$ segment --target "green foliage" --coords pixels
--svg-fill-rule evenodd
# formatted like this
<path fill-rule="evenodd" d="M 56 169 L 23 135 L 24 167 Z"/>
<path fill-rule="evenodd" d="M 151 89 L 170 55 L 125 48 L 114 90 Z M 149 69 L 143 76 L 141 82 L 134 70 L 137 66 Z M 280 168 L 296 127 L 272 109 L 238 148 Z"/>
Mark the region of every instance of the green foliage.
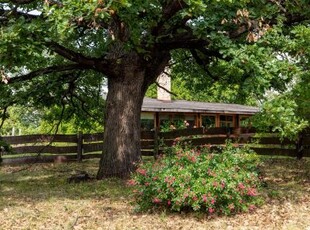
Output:
<path fill-rule="evenodd" d="M 297 139 L 298 135 L 304 128 L 308 126 L 308 121 L 304 120 L 297 115 L 297 104 L 293 101 L 288 98 L 284 97 L 278 97 L 266 103 L 265 102 L 261 111 L 261 112 L 254 116 L 253 121 L 253 125 L 257 128 L 262 131 L 267 131 L 271 127 L 273 131 L 279 132 L 280 137 L 287 137 L 291 139 Z"/>
<path fill-rule="evenodd" d="M 105 101 L 103 97 L 102 86 L 104 82 L 102 75 L 91 72 L 82 72 L 65 76 L 54 75 L 49 78 L 38 78 L 30 82 L 25 83 L 22 87 L 18 84 L 12 89 L 13 93 L 5 98 L 0 98 L 0 112 L 5 114 L 0 117 L 6 120 L 1 128 L 0 133 L 5 135 L 10 132 L 13 128 L 22 130 L 22 134 L 31 134 L 40 132 L 47 133 L 52 131 L 56 131 L 56 127 L 62 124 L 58 128 L 58 132 L 63 133 L 76 133 L 77 131 L 94 132 L 103 131 L 102 127 L 105 108 Z M 6 89 L 6 85 L 0 85 Z M 7 94 L 11 93 L 8 89 Z M 4 109 L 7 105 L 6 112 Z"/>
<path fill-rule="evenodd" d="M 150 1 L 146 2 L 141 0 L 103 1 L 92 1 L 66 0 L 59 3 L 39 2 L 35 1 L 28 4 L 1 3 L 0 7 L 4 10 L 4 17 L 1 29 L 0 58 L 1 67 L 10 77 L 24 74 L 28 72 L 49 66 L 67 64 L 72 62 L 68 56 L 56 52 L 48 43 L 52 41 L 56 42 L 73 52 L 92 58 L 112 59 L 131 52 L 138 52 L 144 60 L 152 62 L 151 51 L 159 45 L 176 41 L 191 33 L 197 38 L 207 41 L 207 45 L 195 48 L 185 46 L 181 49 L 167 48 L 168 52 L 172 51 L 172 60 L 176 64 L 172 66 L 173 84 L 173 91 L 178 95 L 177 99 L 255 104 L 257 99 L 263 99 L 264 92 L 271 88 L 282 91 L 286 87 L 285 83 L 291 82 L 293 73 L 292 66 L 308 63 L 309 29 L 307 25 L 288 26 L 283 23 L 290 14 L 300 13 L 306 19 L 309 13 L 304 1 L 294 5 L 287 2 L 282 6 L 287 8 L 288 15 L 283 15 L 278 5 L 269 1 L 234 1 L 230 0 L 212 1 L 184 1 L 182 8 L 167 18 L 163 18 L 165 13 L 177 6 L 168 1 Z M 68 82 L 66 76 L 60 79 L 58 75 L 39 80 L 27 85 L 18 85 L 14 88 L 18 93 L 14 97 L 23 102 L 23 98 L 32 98 L 36 100 L 41 100 L 35 94 L 43 89 L 47 92 L 54 91 L 58 96 Z M 253 23 L 257 23 L 236 38 L 232 38 L 229 34 L 246 25 L 250 27 Z M 127 30 L 123 32 L 128 38 L 117 37 L 118 29 L 113 27 L 121 21 Z M 282 54 L 288 54 L 301 61 L 293 63 L 289 60 L 276 58 Z M 259 39 L 252 40 L 248 37 L 255 32 L 261 35 Z M 13 11 L 16 7 L 26 15 L 18 17 Z M 202 63 L 192 56 L 193 49 Z M 158 32 L 154 31 L 158 25 L 163 25 Z M 270 28 L 269 21 L 278 22 Z M 1 84 L 1 91 L 5 92 L 9 89 L 3 89 Z M 49 105 L 50 98 L 44 102 Z M 93 83 L 84 81 L 84 85 Z M 31 97 L 27 92 L 33 91 Z M 154 91 L 148 95 L 155 96 Z M 10 96 L 4 97 L 6 102 Z M 39 85 L 39 90 L 34 86 Z"/>
<path fill-rule="evenodd" d="M 0 164 L 1 162 L 1 156 L 3 153 L 4 152 L 8 153 L 12 151 L 12 147 L 7 143 L 4 141 L 0 139 Z"/>
<path fill-rule="evenodd" d="M 220 153 L 211 152 L 207 147 L 199 150 L 192 148 L 188 145 L 181 145 L 177 143 L 172 150 L 172 154 L 164 155 L 159 158 L 155 163 L 149 162 L 140 165 L 129 184 L 136 186 L 135 195 L 135 200 L 138 210 L 146 210 L 160 207 L 175 211 L 180 211 L 186 209 L 205 212 L 209 213 L 210 215 L 214 213 L 228 215 L 244 211 L 253 210 L 259 201 L 258 192 L 260 183 L 257 172 L 258 158 L 252 151 L 242 148 L 234 148 L 231 144 L 227 144 Z"/>
<path fill-rule="evenodd" d="M 177 129 L 183 129 L 187 128 L 188 123 L 184 120 L 179 119 L 177 120 L 172 121 L 174 122 L 168 121 L 164 121 L 162 125 L 160 127 L 160 131 L 163 132 L 167 132 Z"/>

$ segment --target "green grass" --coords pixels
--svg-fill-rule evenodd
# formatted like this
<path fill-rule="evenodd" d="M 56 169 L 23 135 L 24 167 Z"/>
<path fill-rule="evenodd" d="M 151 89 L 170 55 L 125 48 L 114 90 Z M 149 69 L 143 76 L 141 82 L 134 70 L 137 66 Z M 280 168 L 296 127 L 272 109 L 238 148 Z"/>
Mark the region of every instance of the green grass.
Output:
<path fill-rule="evenodd" d="M 130 189 L 124 186 L 124 181 L 113 179 L 102 181 L 93 180 L 81 183 L 68 183 L 67 179 L 72 175 L 77 173 L 80 171 L 86 171 L 93 177 L 95 177 L 98 161 L 96 160 L 91 160 L 81 163 L 45 164 L 36 164 L 29 166 L 28 165 L 11 167 L 7 166 L 2 168 L 0 176 L 1 189 L 0 204 L 0 208 L 6 205 L 5 197 L 12 196 L 17 200 L 21 200 L 25 198 L 37 201 L 42 201 L 48 199 L 64 199 L 99 199 L 103 197 L 115 198 L 116 199 L 120 196 L 125 196 L 129 194 Z M 13 190 L 15 194 L 11 194 Z"/>

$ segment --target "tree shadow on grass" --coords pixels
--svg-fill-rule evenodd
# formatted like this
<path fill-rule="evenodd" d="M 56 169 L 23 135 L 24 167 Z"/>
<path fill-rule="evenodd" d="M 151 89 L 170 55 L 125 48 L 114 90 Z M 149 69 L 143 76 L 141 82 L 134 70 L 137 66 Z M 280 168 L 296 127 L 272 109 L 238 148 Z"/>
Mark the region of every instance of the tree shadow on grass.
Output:
<path fill-rule="evenodd" d="M 274 157 L 267 157 L 263 159 L 264 164 L 262 168 L 263 176 L 266 186 L 263 190 L 263 192 L 267 202 L 276 202 L 289 201 L 293 203 L 297 203 L 303 200 L 306 196 L 310 197 L 310 158 L 305 158 L 301 160 L 298 160 L 294 158 Z"/>
<path fill-rule="evenodd" d="M 73 175 L 81 171 L 86 171 L 90 176 L 94 178 L 98 165 L 98 161 L 94 160 L 89 160 L 81 163 L 53 164 L 35 164 L 31 166 L 16 166 L 12 167 L 8 166 L 2 166 L 0 169 L 0 210 L 7 206 L 12 206 L 16 204 L 20 204 L 30 202 L 40 202 L 52 199 L 69 199 L 73 200 L 88 199 L 97 199 L 108 198 L 115 201 L 121 197 L 128 197 L 131 193 L 131 189 L 126 186 L 124 180 L 114 179 L 104 180 L 98 181 L 94 179 L 88 181 L 77 183 L 68 183 L 68 178 Z"/>

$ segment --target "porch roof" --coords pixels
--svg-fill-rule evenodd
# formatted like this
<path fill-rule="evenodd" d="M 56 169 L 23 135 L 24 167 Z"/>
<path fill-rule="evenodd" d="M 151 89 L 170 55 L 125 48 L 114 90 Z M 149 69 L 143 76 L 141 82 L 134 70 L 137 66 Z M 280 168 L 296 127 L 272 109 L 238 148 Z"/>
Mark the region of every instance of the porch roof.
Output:
<path fill-rule="evenodd" d="M 218 103 L 199 102 L 195 101 L 175 100 L 167 101 L 149 98 L 145 97 L 143 101 L 142 112 L 172 112 L 201 113 L 234 114 L 238 114 L 251 115 L 256 113 L 260 110 L 258 107 L 248 106 L 238 104 Z"/>

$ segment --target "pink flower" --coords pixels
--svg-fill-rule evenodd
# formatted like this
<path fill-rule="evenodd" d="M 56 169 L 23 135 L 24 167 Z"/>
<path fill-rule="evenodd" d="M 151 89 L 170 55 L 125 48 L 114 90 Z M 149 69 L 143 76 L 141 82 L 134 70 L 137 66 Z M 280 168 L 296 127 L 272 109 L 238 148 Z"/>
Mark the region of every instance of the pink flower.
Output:
<path fill-rule="evenodd" d="M 171 201 L 169 199 L 167 202 L 168 206 L 172 205 L 171 204 Z"/>
<path fill-rule="evenodd" d="M 206 194 L 203 194 L 202 198 L 203 200 L 203 202 L 207 202 L 207 198 Z"/>
<path fill-rule="evenodd" d="M 153 200 L 153 203 L 157 204 L 161 203 L 161 200 L 159 198 L 155 197 Z"/>
<path fill-rule="evenodd" d="M 256 206 L 252 204 L 249 206 L 249 211 L 254 211 L 256 208 Z"/>
<path fill-rule="evenodd" d="M 190 156 L 192 157 L 188 157 L 189 161 L 190 161 L 194 163 L 196 162 L 196 157 L 194 156 Z"/>
<path fill-rule="evenodd" d="M 213 198 L 211 201 L 212 206 L 215 202 L 215 200 Z"/>
<path fill-rule="evenodd" d="M 244 187 L 243 183 L 239 183 L 238 186 L 238 188 L 242 190 L 245 189 L 245 185 Z"/>
<path fill-rule="evenodd" d="M 195 195 L 193 198 L 193 201 L 197 201 L 198 199 Z"/>
<path fill-rule="evenodd" d="M 136 185 L 138 183 L 133 179 L 127 181 L 127 185 L 132 186 Z"/>
<path fill-rule="evenodd" d="M 135 171 L 138 173 L 145 176 L 147 172 L 147 170 L 145 169 L 139 168 Z"/>
<path fill-rule="evenodd" d="M 247 192 L 247 195 L 252 196 L 256 196 L 257 194 L 256 193 L 256 189 L 254 188 L 249 188 Z"/>
<path fill-rule="evenodd" d="M 225 187 L 225 183 L 226 182 L 222 181 L 221 184 L 222 189 L 226 188 Z"/>
<path fill-rule="evenodd" d="M 209 208 L 208 210 L 211 215 L 215 210 L 213 208 Z"/>

